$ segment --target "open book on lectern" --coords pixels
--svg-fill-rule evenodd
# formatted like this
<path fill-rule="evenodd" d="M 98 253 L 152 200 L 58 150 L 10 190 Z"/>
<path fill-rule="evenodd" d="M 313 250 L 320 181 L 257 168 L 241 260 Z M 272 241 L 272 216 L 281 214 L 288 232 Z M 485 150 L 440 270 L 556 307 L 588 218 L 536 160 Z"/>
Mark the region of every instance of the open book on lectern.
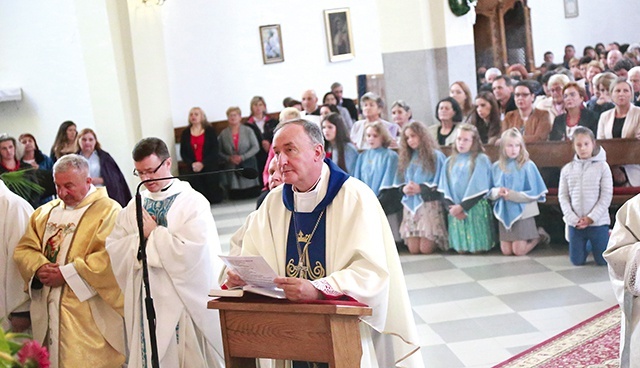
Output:
<path fill-rule="evenodd" d="M 273 280 L 278 276 L 271 268 L 262 256 L 219 256 L 229 269 L 240 276 L 247 284 L 244 286 L 225 290 L 217 289 L 210 289 L 209 297 L 239 297 L 243 296 L 245 291 L 270 297 L 280 299 L 286 299 L 285 295 L 283 290 L 277 287 Z"/>

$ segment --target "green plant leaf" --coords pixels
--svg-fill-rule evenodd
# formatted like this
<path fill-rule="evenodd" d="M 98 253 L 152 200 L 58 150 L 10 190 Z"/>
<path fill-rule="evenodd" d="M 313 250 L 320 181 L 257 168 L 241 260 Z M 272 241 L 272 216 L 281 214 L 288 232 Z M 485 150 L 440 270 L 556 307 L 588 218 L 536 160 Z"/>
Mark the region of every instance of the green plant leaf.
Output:
<path fill-rule="evenodd" d="M 30 177 L 25 175 L 28 173 L 34 172 L 35 169 L 27 169 L 25 170 L 21 170 L 0 174 L 0 179 L 4 181 L 8 188 L 15 193 L 24 198 L 29 198 L 34 193 L 39 195 L 44 193 L 44 188 L 41 186 Z"/>

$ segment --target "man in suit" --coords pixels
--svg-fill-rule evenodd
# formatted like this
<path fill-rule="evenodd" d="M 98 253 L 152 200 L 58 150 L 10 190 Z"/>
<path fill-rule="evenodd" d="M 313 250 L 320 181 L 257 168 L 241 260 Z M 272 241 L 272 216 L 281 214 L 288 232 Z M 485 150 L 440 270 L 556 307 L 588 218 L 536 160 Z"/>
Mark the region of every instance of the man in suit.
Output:
<path fill-rule="evenodd" d="M 335 95 L 338 100 L 337 105 L 345 108 L 348 110 L 351 117 L 354 122 L 358 120 L 358 111 L 353 100 L 348 98 L 343 98 L 343 86 L 338 82 L 336 82 L 331 85 L 331 92 Z"/>

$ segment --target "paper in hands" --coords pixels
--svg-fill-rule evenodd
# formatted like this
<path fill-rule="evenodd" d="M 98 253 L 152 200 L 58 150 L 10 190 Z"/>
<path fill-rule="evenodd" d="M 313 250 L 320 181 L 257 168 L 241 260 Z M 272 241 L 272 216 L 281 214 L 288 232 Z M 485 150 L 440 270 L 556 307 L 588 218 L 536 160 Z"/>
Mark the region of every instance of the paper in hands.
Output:
<path fill-rule="evenodd" d="M 237 274 L 248 284 L 241 289 L 243 290 L 275 298 L 282 299 L 286 298 L 283 290 L 277 287 L 273 280 L 278 276 L 268 264 L 262 256 L 221 256 L 220 257 L 227 267 L 232 271 Z M 226 295 L 217 295 L 212 289 L 211 296 L 242 296 L 242 293 L 237 292 L 236 295 L 231 295 L 227 292 Z"/>

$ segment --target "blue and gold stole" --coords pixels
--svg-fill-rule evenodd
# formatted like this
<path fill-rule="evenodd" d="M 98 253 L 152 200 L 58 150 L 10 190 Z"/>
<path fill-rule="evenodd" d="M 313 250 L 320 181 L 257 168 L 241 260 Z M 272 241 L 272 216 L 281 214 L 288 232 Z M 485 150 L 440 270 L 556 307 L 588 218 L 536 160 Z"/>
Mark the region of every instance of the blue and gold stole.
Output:
<path fill-rule="evenodd" d="M 285 184 L 283 190 L 283 202 L 288 211 L 292 212 L 287 240 L 286 263 L 285 268 L 287 277 L 293 277 L 311 280 L 316 280 L 326 276 L 326 208 L 333 200 L 349 176 L 330 160 L 325 158 L 324 162 L 329 166 L 330 173 L 326 195 L 311 213 L 302 213 L 294 211 L 294 195 L 292 185 Z"/>
<path fill-rule="evenodd" d="M 311 281 L 326 277 L 326 208 L 333 200 L 349 176 L 329 159 L 325 158 L 324 162 L 329 166 L 330 173 L 327 192 L 324 198 L 314 209 L 311 213 L 299 213 L 294 210 L 294 197 L 292 185 L 285 184 L 283 190 L 283 201 L 286 208 L 292 212 L 287 240 L 286 263 L 286 276 L 306 279 Z M 326 368 L 329 364 L 312 362 L 292 361 L 293 368 Z"/>

